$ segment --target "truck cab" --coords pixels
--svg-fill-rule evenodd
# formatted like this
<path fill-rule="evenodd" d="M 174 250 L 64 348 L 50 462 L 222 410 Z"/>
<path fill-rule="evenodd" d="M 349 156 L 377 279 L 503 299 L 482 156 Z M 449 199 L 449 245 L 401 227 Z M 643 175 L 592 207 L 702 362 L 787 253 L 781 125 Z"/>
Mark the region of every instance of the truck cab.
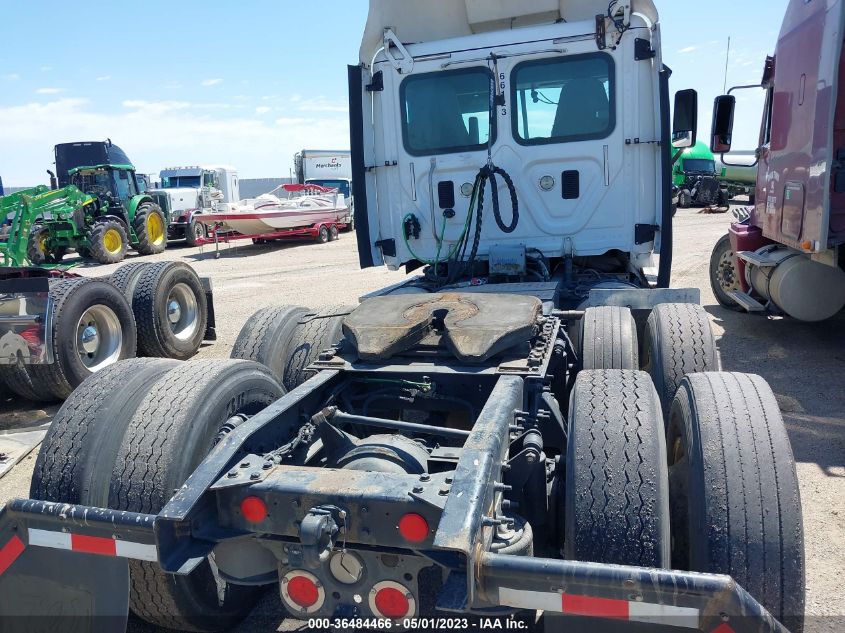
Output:
<path fill-rule="evenodd" d="M 454 279 L 461 253 L 471 253 L 473 274 L 486 279 L 493 270 L 504 270 L 511 256 L 529 264 L 517 266 L 516 275 L 537 274 L 545 266 L 552 271 L 583 268 L 607 272 L 623 283 L 641 286 L 655 263 L 652 255 L 661 254 L 660 285 L 667 286 L 671 259 L 671 190 L 669 153 L 660 139 L 670 138 L 667 69 L 662 63 L 658 17 L 652 2 L 617 2 L 613 18 L 596 30 L 597 16 L 608 12 L 601 2 L 536 3 L 533 14 L 522 8 L 486 7 L 477 2 L 449 3 L 450 12 L 380 3 L 371 11 L 360 53 L 361 65 L 349 72 L 352 119 L 353 177 L 361 265 L 385 264 L 392 269 L 445 262 L 437 268 Z M 476 176 L 491 165 L 503 171 L 498 188 L 502 200 L 481 197 Z M 679 133 L 673 147 L 683 148 L 694 142 L 692 127 Z M 689 124 L 695 115 L 681 107 L 682 118 Z"/>
<path fill-rule="evenodd" d="M 162 207 L 170 210 L 171 221 L 168 230 L 168 240 L 184 239 L 191 245 L 195 245 L 198 240 L 205 237 L 204 224 L 194 221 L 194 216 L 199 213 L 216 211 L 222 206 L 238 202 L 240 198 L 238 174 L 235 168 L 228 166 L 187 166 L 166 168 L 160 171 L 160 187 L 150 192 Z"/>
<path fill-rule="evenodd" d="M 737 87 L 715 100 L 711 150 L 722 155 L 723 162 L 729 165 L 737 90 L 764 90 L 766 96 L 756 157 L 757 174 L 753 208 L 747 221 L 732 224 L 729 234 L 716 245 L 711 260 L 711 285 L 720 304 L 731 309 L 751 312 L 783 314 L 802 321 L 820 321 L 833 317 L 845 307 L 845 170 L 841 169 L 845 151 L 845 71 L 842 34 L 845 27 L 845 1 L 833 0 L 825 3 L 790 0 L 773 57 L 766 58 L 760 86 Z"/>
<path fill-rule="evenodd" d="M 678 198 L 678 207 L 687 208 L 691 206 L 709 206 L 713 205 L 724 206 L 728 201 L 728 192 L 722 186 L 718 178 L 715 158 L 706 143 L 698 142 L 695 146 L 682 152 L 673 167 L 673 185 L 679 189 Z"/>

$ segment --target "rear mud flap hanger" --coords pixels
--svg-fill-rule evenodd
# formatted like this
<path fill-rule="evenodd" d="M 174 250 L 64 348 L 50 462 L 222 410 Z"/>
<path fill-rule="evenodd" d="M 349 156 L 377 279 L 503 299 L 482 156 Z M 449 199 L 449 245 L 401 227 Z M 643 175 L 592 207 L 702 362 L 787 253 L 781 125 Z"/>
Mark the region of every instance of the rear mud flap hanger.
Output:
<path fill-rule="evenodd" d="M 384 29 L 383 44 L 385 56 L 391 65 L 401 74 L 406 74 L 412 72 L 414 64 L 413 58 L 409 52 L 401 42 L 391 28 Z"/>

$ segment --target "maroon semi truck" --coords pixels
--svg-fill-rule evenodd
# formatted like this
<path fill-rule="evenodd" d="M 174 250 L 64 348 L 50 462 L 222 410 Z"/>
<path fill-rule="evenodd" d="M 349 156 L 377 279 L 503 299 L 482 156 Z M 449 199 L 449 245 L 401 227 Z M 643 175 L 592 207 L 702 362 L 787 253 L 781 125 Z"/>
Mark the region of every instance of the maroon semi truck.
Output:
<path fill-rule="evenodd" d="M 767 58 L 761 86 L 767 93 L 757 153 L 758 167 L 755 202 L 747 221 L 732 224 L 729 233 L 718 242 L 711 257 L 710 278 L 718 302 L 725 307 L 742 311 L 784 314 L 802 321 L 820 321 L 833 317 L 845 307 L 845 99 L 843 95 L 843 31 L 845 27 L 845 2 L 841 0 L 790 0 L 774 56 Z M 711 151 L 723 154 L 730 151 L 736 98 L 730 93 L 758 86 L 743 86 L 717 98 L 714 106 Z"/>

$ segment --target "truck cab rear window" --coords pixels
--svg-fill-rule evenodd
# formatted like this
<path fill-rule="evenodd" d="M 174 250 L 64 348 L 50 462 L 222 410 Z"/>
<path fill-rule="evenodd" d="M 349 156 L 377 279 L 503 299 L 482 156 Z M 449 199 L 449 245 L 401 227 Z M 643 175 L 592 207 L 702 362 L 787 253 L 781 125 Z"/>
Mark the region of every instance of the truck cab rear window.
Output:
<path fill-rule="evenodd" d="M 512 76 L 512 128 L 515 139 L 521 144 L 538 144 L 570 142 L 604 138 L 610 135 L 615 126 L 615 81 L 613 60 L 606 54 L 590 54 L 569 57 L 523 62 L 515 67 Z"/>
<path fill-rule="evenodd" d="M 486 147 L 490 138 L 490 114 L 489 105 L 492 86 L 492 74 L 485 67 L 422 74 L 405 78 L 400 88 L 403 140 L 406 151 L 415 156 L 481 150 Z M 492 133 L 495 141 L 495 128 Z"/>

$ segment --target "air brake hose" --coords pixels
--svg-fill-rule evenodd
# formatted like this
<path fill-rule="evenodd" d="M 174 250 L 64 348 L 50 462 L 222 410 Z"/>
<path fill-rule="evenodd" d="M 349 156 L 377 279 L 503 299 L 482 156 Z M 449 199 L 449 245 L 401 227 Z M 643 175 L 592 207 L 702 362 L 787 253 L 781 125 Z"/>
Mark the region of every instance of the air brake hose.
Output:
<path fill-rule="evenodd" d="M 476 178 L 476 185 L 478 192 L 475 231 L 472 247 L 469 256 L 464 263 L 469 265 L 471 275 L 473 272 L 473 265 L 476 258 L 481 236 L 485 182 L 490 180 L 494 219 L 501 230 L 505 233 L 511 233 L 516 229 L 519 219 L 519 212 L 515 186 L 510 176 L 504 169 L 488 163 L 479 172 Z M 512 206 L 512 217 L 510 225 L 505 225 L 501 216 L 498 197 L 498 186 L 496 180 L 496 174 L 501 175 L 509 190 Z"/>
<path fill-rule="evenodd" d="M 509 174 L 502 168 L 492 165 L 488 165 L 480 169 L 479 214 L 483 203 L 484 188 L 486 179 L 490 181 L 491 193 L 494 218 L 501 231 L 507 234 L 512 233 L 518 225 L 519 217 L 518 201 L 514 184 Z M 496 174 L 500 175 L 508 188 L 510 195 L 512 207 L 512 217 L 510 225 L 505 225 L 502 219 L 499 206 L 498 193 L 498 186 L 495 176 Z"/>

